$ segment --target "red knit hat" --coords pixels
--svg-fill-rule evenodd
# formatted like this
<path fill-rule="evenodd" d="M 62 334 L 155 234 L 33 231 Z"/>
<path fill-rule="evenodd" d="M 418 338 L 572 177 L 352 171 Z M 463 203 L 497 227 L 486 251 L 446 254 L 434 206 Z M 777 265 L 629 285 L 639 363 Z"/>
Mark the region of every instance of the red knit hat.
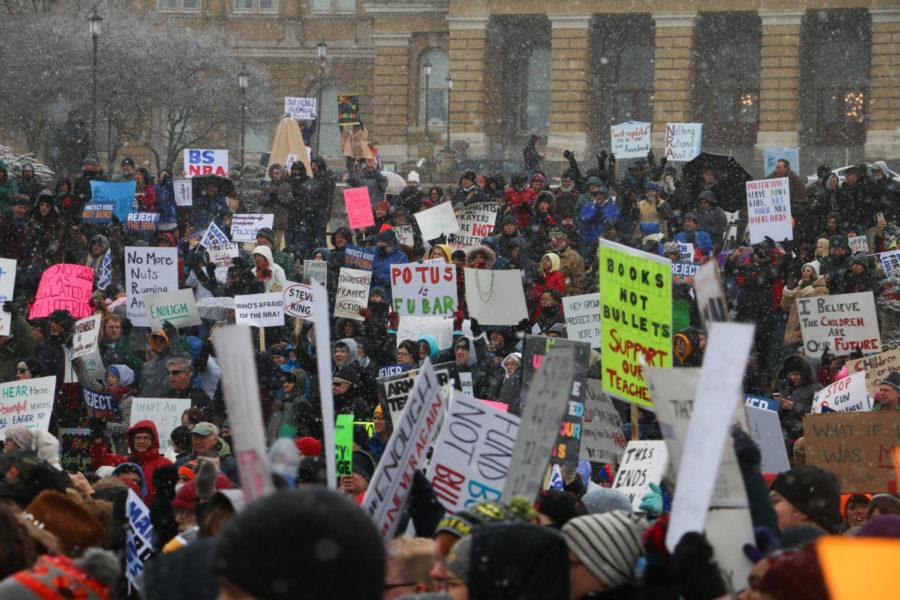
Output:
<path fill-rule="evenodd" d="M 295 440 L 295 444 L 299 452 L 300 452 L 305 456 L 311 456 L 316 457 L 321 456 L 322 444 L 316 439 L 312 437 L 300 437 Z"/>
<path fill-rule="evenodd" d="M 393 229 L 392 225 L 388 223 L 384 223 L 379 230 L 379 234 L 385 231 Z"/>
<path fill-rule="evenodd" d="M 187 510 L 192 512 L 196 510 L 196 503 L 198 498 L 196 486 L 196 479 L 193 479 L 182 486 L 178 491 L 175 498 L 172 502 L 172 507 Z M 230 480 L 225 476 L 220 473 L 217 476 L 215 483 L 215 489 L 219 490 L 224 489 L 230 489 L 233 487 Z"/>

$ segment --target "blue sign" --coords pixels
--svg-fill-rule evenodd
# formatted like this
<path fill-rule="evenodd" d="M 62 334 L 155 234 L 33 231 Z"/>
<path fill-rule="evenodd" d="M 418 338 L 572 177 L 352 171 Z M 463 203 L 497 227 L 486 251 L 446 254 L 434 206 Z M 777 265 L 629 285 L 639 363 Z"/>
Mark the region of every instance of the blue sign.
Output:
<path fill-rule="evenodd" d="M 110 203 L 115 205 L 114 211 L 117 218 L 121 221 L 125 221 L 131 209 L 135 194 L 137 184 L 133 181 L 125 182 L 113 182 L 91 181 L 92 203 Z"/>
<path fill-rule="evenodd" d="M 112 203 L 104 203 L 102 204 L 89 204 L 84 207 L 82 217 L 82 223 L 103 224 L 111 223 L 111 219 L 116 206 Z"/>
<path fill-rule="evenodd" d="M 765 397 L 747 394 L 745 397 L 745 403 L 747 406 L 751 406 L 777 412 L 779 408 L 779 403 L 773 399 Z"/>
<path fill-rule="evenodd" d="M 87 410 L 88 415 L 94 417 L 104 420 L 116 420 L 120 419 L 119 404 L 116 394 L 100 392 L 83 387 L 83 397 Z"/>
<path fill-rule="evenodd" d="M 347 244 L 345 247 L 344 261 L 343 266 L 356 269 L 372 271 L 375 257 L 375 252 L 359 246 Z"/>
<path fill-rule="evenodd" d="M 799 147 L 795 148 L 775 148 L 765 148 L 762 150 L 764 165 L 764 171 L 766 175 L 773 172 L 775 168 L 775 164 L 780 158 L 789 161 L 790 169 L 796 173 L 800 173 L 800 151 Z"/>

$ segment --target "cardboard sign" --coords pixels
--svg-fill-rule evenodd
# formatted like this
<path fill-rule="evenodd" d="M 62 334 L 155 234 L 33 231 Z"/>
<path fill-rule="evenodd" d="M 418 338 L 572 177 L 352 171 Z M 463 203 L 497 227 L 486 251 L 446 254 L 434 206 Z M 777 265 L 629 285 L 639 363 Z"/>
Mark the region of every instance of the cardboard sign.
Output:
<path fill-rule="evenodd" d="M 568 401 L 575 372 L 574 348 L 552 348 L 543 358 L 530 386 L 521 417 L 519 432 L 513 452 L 502 494 L 502 502 L 508 502 L 515 496 L 522 496 L 531 502 L 542 487 L 542 481 L 568 407 Z"/>
<path fill-rule="evenodd" d="M 285 288 L 282 294 L 283 298 L 283 306 L 285 314 L 291 316 L 310 320 L 312 315 L 313 297 L 312 288 L 308 285 L 297 283 L 289 283 Z"/>
<path fill-rule="evenodd" d="M 303 265 L 304 282 L 309 283 L 314 279 L 323 285 L 327 285 L 327 261 L 321 260 L 317 260 L 305 259 Z"/>
<path fill-rule="evenodd" d="M 714 261 L 710 261 L 701 267 L 694 275 L 694 290 L 699 312 L 707 330 L 711 327 L 712 322 L 725 322 L 729 320 L 728 304 L 722 284 L 718 264 Z"/>
<path fill-rule="evenodd" d="M 257 242 L 257 232 L 263 228 L 272 228 L 274 221 L 274 214 L 234 214 L 232 218 L 231 227 L 231 239 L 235 242 Z"/>
<path fill-rule="evenodd" d="M 151 420 L 156 427 L 159 437 L 161 455 L 165 454 L 171 444 L 170 436 L 173 429 L 181 425 L 182 414 L 191 407 L 191 398 L 140 398 L 134 397 L 132 401 L 132 407 L 129 426 L 133 426 L 141 420 Z"/>
<path fill-rule="evenodd" d="M 621 459 L 612 488 L 628 497 L 634 512 L 641 512 L 640 505 L 645 495 L 651 492 L 650 484 L 660 484 L 668 463 L 668 452 L 665 441 L 657 440 L 651 441 L 629 441 Z"/>
<path fill-rule="evenodd" d="M 854 255 L 859 253 L 863 253 L 867 254 L 869 251 L 868 241 L 866 236 L 853 236 L 847 238 L 850 250 L 850 253 Z"/>
<path fill-rule="evenodd" d="M 411 247 L 415 247 L 415 232 L 412 225 L 394 225 L 393 230 L 397 238 L 399 244 Z"/>
<path fill-rule="evenodd" d="M 804 436 L 806 440 L 806 456 L 807 464 L 817 465 L 834 473 L 840 481 L 841 493 L 898 493 L 897 477 L 892 460 L 892 449 L 900 446 L 900 411 L 808 414 L 804 417 Z"/>
<path fill-rule="evenodd" d="M 408 400 L 398 420 L 394 422 L 394 430 L 369 485 L 361 506 L 373 519 L 384 540 L 392 539 L 401 518 L 416 470 L 422 467 L 429 444 L 440 423 L 447 403 L 430 362 L 427 358 L 420 371 Z"/>
<path fill-rule="evenodd" d="M 779 403 L 773 399 L 749 394 L 745 396 L 745 406 L 759 408 L 765 410 L 777 412 L 779 411 Z"/>
<path fill-rule="evenodd" d="M 137 232 L 153 232 L 158 229 L 160 217 L 160 213 L 144 212 L 129 212 L 127 217 L 126 226 L 126 230 Z"/>
<path fill-rule="evenodd" d="M 143 294 L 166 294 L 178 290 L 178 265 L 177 248 L 149 247 L 125 247 L 125 267 L 127 302 L 127 316 L 135 326 L 146 327 L 150 326 L 149 315 L 144 300 Z"/>
<path fill-rule="evenodd" d="M 421 234 L 423 240 L 430 241 L 434 240 L 443 235 L 447 236 L 457 233 L 460 229 L 452 204 L 448 201 L 433 207 L 416 213 L 414 216 L 419 227 Z"/>
<path fill-rule="evenodd" d="M 195 176 L 208 175 L 214 175 L 222 177 L 229 177 L 229 158 L 227 149 L 185 149 L 183 157 L 184 163 L 184 175 L 189 179 Z"/>
<path fill-rule="evenodd" d="M 751 245 L 764 241 L 767 236 L 778 242 L 793 239 L 793 232 L 791 220 L 791 204 L 789 182 L 787 177 L 772 179 L 756 180 L 745 182 Z"/>
<path fill-rule="evenodd" d="M 692 262 L 685 262 L 677 261 L 671 263 L 671 272 L 673 285 L 682 285 L 693 286 L 696 274 L 702 266 Z"/>
<path fill-rule="evenodd" d="M 570 296 L 562 298 L 566 323 L 566 334 L 568 339 L 589 343 L 592 348 L 601 348 L 600 294 L 596 293 L 590 293 L 577 296 Z"/>
<path fill-rule="evenodd" d="M 284 96 L 284 113 L 297 120 L 312 120 L 316 119 L 317 113 L 317 98 L 295 97 Z"/>
<path fill-rule="evenodd" d="M 248 325 L 258 327 L 278 327 L 284 325 L 284 302 L 282 292 L 241 295 L 235 295 L 235 321 L 237 325 Z"/>
<path fill-rule="evenodd" d="M 479 400 L 456 395 L 444 419 L 443 425 L 437 438 L 426 475 L 442 505 L 450 512 L 456 512 L 470 505 L 486 500 L 499 501 L 512 459 L 520 424 L 519 418 L 496 409 Z"/>
<path fill-rule="evenodd" d="M 870 411 L 872 407 L 871 398 L 867 395 L 865 373 L 861 372 L 856 372 L 833 383 L 817 392 L 811 408 L 811 413 L 836 412 L 859 412 Z"/>
<path fill-rule="evenodd" d="M 133 489 L 129 488 L 125 507 L 126 527 L 126 575 L 130 585 L 140 592 L 143 586 L 143 576 L 145 565 L 155 554 L 153 545 L 154 531 L 149 510 Z"/>
<path fill-rule="evenodd" d="M 467 305 L 470 317 L 477 319 L 483 325 L 516 325 L 528 316 L 520 270 L 494 270 L 465 268 L 465 285 Z"/>
<path fill-rule="evenodd" d="M 857 359 L 852 359 L 847 362 L 849 373 L 852 374 L 864 371 L 866 375 L 866 388 L 869 395 L 874 398 L 878 393 L 881 381 L 887 377 L 893 371 L 900 371 L 900 349 L 894 349 L 874 355 Z"/>
<path fill-rule="evenodd" d="M 890 250 L 892 251 L 883 252 L 878 255 L 880 259 L 884 272 L 887 277 L 892 277 L 895 272 L 900 272 L 900 250 Z"/>
<path fill-rule="evenodd" d="M 55 395 L 56 376 L 49 376 L 0 384 L 0 440 L 5 440 L 5 431 L 6 427 L 21 425 L 33 431 L 48 431 Z"/>
<path fill-rule="evenodd" d="M 449 318 L 456 311 L 457 301 L 457 274 L 455 265 L 444 263 L 411 263 L 391 266 L 390 274 L 391 282 L 393 311 L 400 315 Z"/>
<path fill-rule="evenodd" d="M 361 124 L 359 110 L 359 96 L 356 94 L 340 94 L 337 96 L 338 108 L 338 122 L 340 126 L 357 125 Z"/>
<path fill-rule="evenodd" d="M 359 229 L 374 226 L 375 223 L 368 189 L 367 187 L 345 188 L 343 194 L 349 225 L 351 229 Z"/>
<path fill-rule="evenodd" d="M 651 149 L 651 123 L 629 121 L 611 126 L 611 152 L 617 159 L 640 158 L 645 158 Z"/>
<path fill-rule="evenodd" d="M 369 291 L 372 276 L 372 272 L 342 267 L 339 273 L 338 284 L 334 309 L 334 318 L 347 318 L 362 321 L 363 317 L 359 314 L 359 310 L 368 305 Z"/>
<path fill-rule="evenodd" d="M 762 153 L 764 165 L 764 172 L 767 174 L 774 172 L 777 161 L 783 159 L 789 161 L 790 169 L 796 173 L 800 173 L 800 147 L 791 148 L 767 147 L 762 149 Z"/>
<path fill-rule="evenodd" d="M 161 330 L 163 322 L 167 321 L 177 328 L 182 328 L 200 325 L 201 321 L 193 290 L 189 288 L 185 288 L 162 294 L 144 294 L 144 302 L 147 307 L 150 326 L 152 330 Z"/>
<path fill-rule="evenodd" d="M 91 315 L 90 300 L 93 287 L 94 273 L 90 267 L 81 265 L 61 263 L 52 265 L 43 271 L 36 296 L 28 317 L 29 320 L 48 316 L 56 310 L 66 310 L 75 318 L 82 318 Z"/>
<path fill-rule="evenodd" d="M 117 396 L 113 393 L 106 393 L 97 391 L 82 387 L 82 394 L 88 416 L 97 418 L 108 421 L 111 420 L 117 420 L 121 418 Z"/>
<path fill-rule="evenodd" d="M 463 207 L 457 217 L 459 231 L 448 236 L 448 243 L 455 249 L 470 249 L 481 245 L 484 238 L 492 235 L 500 206 L 498 202 L 482 202 Z"/>
<path fill-rule="evenodd" d="M 10 335 L 11 327 L 11 314 L 2 309 L 2 304 L 13 299 L 14 295 L 17 263 L 17 259 L 12 259 L 0 258 L 0 336 L 6 336 Z"/>
<path fill-rule="evenodd" d="M 82 358 L 90 376 L 96 379 L 103 379 L 105 371 L 99 348 L 99 338 L 101 330 L 102 315 L 96 314 L 76 322 L 73 328 L 72 349 L 72 359 Z"/>
<path fill-rule="evenodd" d="M 611 464 L 618 464 L 622 454 L 627 444 L 622 432 L 622 419 L 609 397 L 602 394 L 602 382 L 598 379 L 588 379 L 585 388 L 580 459 Z"/>
<path fill-rule="evenodd" d="M 92 463 L 91 459 L 90 446 L 93 439 L 93 431 L 89 428 L 58 428 L 58 437 L 60 444 L 60 463 L 64 471 L 71 473 L 88 472 L 91 468 Z"/>
<path fill-rule="evenodd" d="M 791 469 L 777 412 L 749 405 L 746 408 L 750 435 L 761 451 L 761 467 L 763 473 L 779 473 Z"/>
<path fill-rule="evenodd" d="M 603 390 L 609 395 L 652 408 L 652 401 L 643 374 L 642 359 L 651 367 L 670 367 L 672 363 L 672 283 L 670 260 L 601 239 L 599 249 L 600 268 L 602 281 L 601 302 L 603 325 L 602 354 L 604 358 Z"/>
<path fill-rule="evenodd" d="M 121 221 L 125 221 L 128 213 L 131 209 L 136 190 L 136 185 L 135 181 L 118 182 L 108 182 L 92 180 L 90 183 L 92 204 L 112 204 L 114 207 L 114 212 L 117 218 Z"/>
<path fill-rule="evenodd" d="M 375 253 L 373 250 L 369 250 L 363 247 L 349 244 L 344 248 L 344 259 L 343 266 L 353 269 L 371 271 L 374 265 Z"/>
<path fill-rule="evenodd" d="M 831 352 L 837 356 L 845 356 L 857 349 L 866 354 L 881 353 L 881 340 L 873 293 L 869 291 L 859 293 L 822 296 L 796 299 L 802 334 L 804 354 L 818 358 L 824 350 L 826 344 Z"/>
<path fill-rule="evenodd" d="M 85 205 L 82 214 L 82 223 L 89 224 L 106 224 L 111 223 L 115 210 L 116 205 L 113 203 L 94 203 Z"/>
<path fill-rule="evenodd" d="M 193 195 L 192 182 L 188 179 L 182 179 L 180 180 L 175 180 L 173 183 L 175 201 L 177 206 L 186 207 L 192 206 L 193 202 Z"/>
<path fill-rule="evenodd" d="M 692 160 L 701 152 L 702 132 L 703 123 L 667 123 L 665 135 L 665 158 L 670 161 L 686 162 Z"/>
<path fill-rule="evenodd" d="M 265 433 L 256 368 L 256 361 L 249 327 L 240 325 L 222 327 L 214 331 L 211 337 L 222 372 L 222 389 L 226 407 L 232 429 L 232 452 L 236 460 L 244 497 L 248 503 L 255 499 L 275 491 L 266 454 Z"/>
<path fill-rule="evenodd" d="M 352 475 L 352 465 L 354 414 L 339 414 L 336 418 L 335 427 L 336 455 L 337 473 L 338 477 L 346 475 L 348 476 Z"/>
<path fill-rule="evenodd" d="M 377 396 L 384 413 L 385 419 L 392 423 L 398 422 L 407 402 L 410 392 L 414 386 L 419 370 L 413 369 L 397 374 L 378 378 Z M 451 370 L 455 368 L 455 363 L 440 363 L 433 366 L 439 385 L 444 386 L 452 383 Z"/>

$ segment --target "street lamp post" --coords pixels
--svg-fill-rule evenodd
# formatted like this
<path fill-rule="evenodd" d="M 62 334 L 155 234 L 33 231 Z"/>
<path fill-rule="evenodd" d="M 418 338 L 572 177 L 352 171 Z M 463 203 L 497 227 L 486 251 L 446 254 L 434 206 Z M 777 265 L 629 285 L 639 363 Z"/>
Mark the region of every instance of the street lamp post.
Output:
<path fill-rule="evenodd" d="M 92 147 L 96 152 L 96 133 L 97 111 L 97 75 L 98 53 L 98 40 L 100 33 L 102 18 L 99 13 L 96 4 L 88 18 L 90 33 L 92 41 L 92 88 L 91 105 L 92 109 L 91 128 L 91 143 Z"/>
<path fill-rule="evenodd" d="M 450 99 L 454 81 L 450 72 L 448 72 L 445 82 L 447 86 L 447 105 L 446 128 L 446 146 L 447 150 L 450 150 Z"/>
<path fill-rule="evenodd" d="M 245 162 L 245 143 L 246 121 L 246 91 L 249 86 L 249 75 L 243 68 L 238 75 L 238 81 L 241 97 L 241 130 L 240 134 L 241 138 L 240 147 L 240 163 L 243 169 Z"/>
<path fill-rule="evenodd" d="M 424 92 L 424 133 L 425 143 L 428 144 L 429 140 L 429 113 L 428 109 L 429 105 L 428 99 L 432 66 L 428 60 L 424 60 L 423 66 L 425 78 Z"/>
<path fill-rule="evenodd" d="M 315 144 L 315 152 L 318 157 L 320 151 L 320 144 L 321 132 L 323 125 L 323 118 L 322 95 L 325 77 L 325 68 L 327 57 L 327 44 L 322 40 L 317 47 L 317 56 L 319 64 L 319 74 L 317 96 L 316 119 Z"/>

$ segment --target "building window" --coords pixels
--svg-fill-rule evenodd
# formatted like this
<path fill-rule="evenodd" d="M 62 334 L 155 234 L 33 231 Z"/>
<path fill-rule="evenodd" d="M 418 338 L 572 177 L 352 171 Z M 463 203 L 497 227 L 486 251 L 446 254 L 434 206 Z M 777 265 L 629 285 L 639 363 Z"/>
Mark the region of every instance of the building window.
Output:
<path fill-rule="evenodd" d="M 310 0 L 310 11 L 313 13 L 356 13 L 356 0 Z"/>
<path fill-rule="evenodd" d="M 704 139 L 714 144 L 743 145 L 755 144 L 759 117 L 759 93 L 761 70 L 761 23 L 757 13 L 704 13 L 699 16 L 694 33 L 694 119 L 704 122 Z"/>
<path fill-rule="evenodd" d="M 550 49 L 546 47 L 537 47 L 532 50 L 528 58 L 524 79 L 522 83 L 524 100 L 522 104 L 521 127 L 529 132 L 546 132 L 549 128 L 550 106 Z"/>
<path fill-rule="evenodd" d="M 321 91 L 319 113 L 320 119 L 316 126 L 320 128 L 318 133 L 319 139 L 319 154 L 324 157 L 333 158 L 341 156 L 341 135 L 338 123 L 338 107 L 337 98 L 339 94 L 346 93 L 341 86 L 333 82 L 326 81 Z M 314 83 L 307 93 L 307 97 L 317 97 L 317 84 Z M 314 134 L 312 143 L 314 144 L 316 139 Z"/>
<path fill-rule="evenodd" d="M 176 12 L 195 12 L 200 10 L 200 0 L 157 0 L 157 10 L 161 11 Z"/>
<path fill-rule="evenodd" d="M 437 48 L 431 48 L 423 53 L 419 62 L 420 84 L 420 95 L 419 124 L 422 125 L 427 106 L 427 117 L 430 124 L 439 124 L 446 123 L 448 111 L 447 77 L 449 70 L 449 62 L 447 53 Z M 425 67 L 426 63 L 430 65 L 431 69 L 427 87 L 427 105 L 426 102 L 426 82 Z"/>
<path fill-rule="evenodd" d="M 614 121 L 618 123 L 632 120 L 637 121 L 650 121 L 652 114 L 651 97 L 654 84 L 654 56 L 655 48 L 651 45 L 643 45 L 627 44 L 621 51 L 616 61 L 614 88 L 614 102 L 613 107 Z"/>
<path fill-rule="evenodd" d="M 234 13 L 239 14 L 272 13 L 277 13 L 278 9 L 278 0 L 234 0 Z"/>

